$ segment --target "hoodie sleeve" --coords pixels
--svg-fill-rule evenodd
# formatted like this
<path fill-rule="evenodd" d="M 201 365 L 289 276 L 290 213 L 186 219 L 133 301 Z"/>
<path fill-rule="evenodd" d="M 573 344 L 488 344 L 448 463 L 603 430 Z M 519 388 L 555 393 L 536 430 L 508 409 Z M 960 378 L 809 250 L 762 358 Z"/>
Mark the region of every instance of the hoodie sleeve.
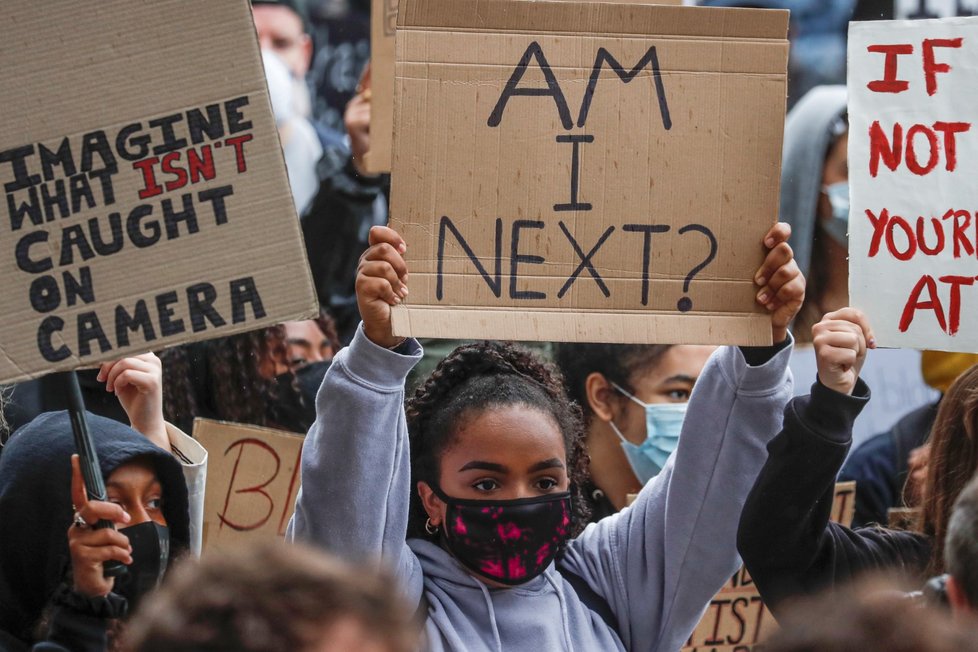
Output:
<path fill-rule="evenodd" d="M 754 362 L 757 352 L 724 346 L 713 355 L 699 378 L 690 401 L 678 446 L 660 474 L 644 487 L 634 505 L 589 527 L 569 545 L 563 565 L 581 577 L 607 602 L 618 622 L 618 632 L 627 650 L 673 652 L 684 645 L 716 592 L 740 566 L 736 548 L 737 525 L 743 503 L 765 459 L 767 442 L 780 430 L 784 406 L 792 394 L 792 381 L 788 365 L 791 344 L 773 348 L 762 365 L 750 366 L 745 358 L 746 351 Z"/>
<path fill-rule="evenodd" d="M 204 506 L 208 454 L 202 445 L 174 425 L 166 422 L 166 430 L 173 455 L 180 461 L 188 491 L 188 496 L 190 523 L 190 546 L 192 554 L 199 557 L 202 550 L 202 541 Z"/>
<path fill-rule="evenodd" d="M 287 530 L 287 538 L 316 544 L 345 559 L 359 562 L 380 560 L 397 576 L 410 599 L 420 599 L 422 584 L 420 564 L 406 544 L 410 494 L 409 442 L 403 405 L 405 377 L 422 356 L 422 349 L 415 340 L 407 340 L 398 353 L 378 346 L 366 338 L 361 324 L 349 346 L 337 353 L 316 398 L 317 417 L 305 440 L 301 456 L 301 485 L 297 495 L 295 511 Z"/>
<path fill-rule="evenodd" d="M 850 579 L 858 573 L 868 570 L 897 570 L 910 576 L 918 575 L 928 563 L 928 540 L 915 533 L 893 531 L 875 527 L 850 529 L 829 520 L 836 477 L 851 443 L 853 422 L 869 399 L 868 387 L 860 380 L 852 396 L 840 394 L 816 382 L 810 396 L 796 397 L 786 406 L 783 429 L 768 446 L 768 457 L 744 506 L 738 534 L 738 546 L 747 567 L 764 601 L 777 617 L 784 598 L 816 591 Z"/>

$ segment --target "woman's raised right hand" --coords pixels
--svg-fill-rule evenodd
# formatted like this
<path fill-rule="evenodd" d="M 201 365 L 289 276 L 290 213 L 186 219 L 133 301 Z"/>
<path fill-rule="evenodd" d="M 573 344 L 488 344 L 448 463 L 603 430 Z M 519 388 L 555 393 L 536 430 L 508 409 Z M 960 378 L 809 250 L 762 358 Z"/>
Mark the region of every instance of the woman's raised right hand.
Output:
<path fill-rule="evenodd" d="M 408 270 L 403 255 L 406 251 L 406 244 L 401 236 L 393 229 L 381 226 L 373 226 L 369 233 L 369 247 L 360 259 L 356 281 L 357 301 L 366 336 L 377 345 L 387 348 L 394 348 L 405 339 L 392 335 L 391 308 L 401 302 L 407 295 Z"/>

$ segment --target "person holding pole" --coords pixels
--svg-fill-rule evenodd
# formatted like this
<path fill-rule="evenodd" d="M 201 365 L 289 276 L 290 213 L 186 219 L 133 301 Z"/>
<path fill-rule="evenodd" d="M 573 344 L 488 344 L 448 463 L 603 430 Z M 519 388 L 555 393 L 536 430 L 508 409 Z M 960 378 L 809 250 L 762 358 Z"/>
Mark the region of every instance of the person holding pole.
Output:
<path fill-rule="evenodd" d="M 708 363 L 691 400 L 677 450 L 629 508 L 587 527 L 579 491 L 586 477 L 580 412 L 568 399 L 553 368 L 513 345 L 488 342 L 462 346 L 442 362 L 404 408 L 404 379 L 423 353 L 417 341 L 393 336 L 390 310 L 407 295 L 406 242 L 391 228 L 374 227 L 357 276 L 358 301 L 363 321 L 350 346 L 337 355 L 317 399 L 317 419 L 304 443 L 301 465 L 302 484 L 287 537 L 315 543 L 350 560 L 383 562 L 395 573 L 402 591 L 424 619 L 428 650 L 677 650 L 684 644 L 713 595 L 740 565 L 735 548 L 736 525 L 742 503 L 764 458 L 764 446 L 780 427 L 780 413 L 791 394 L 789 323 L 804 300 L 804 282 L 787 243 L 789 227 L 777 224 L 763 239 L 769 254 L 756 276 L 758 300 L 772 315 L 773 346 L 757 348 L 722 347 Z"/>
<path fill-rule="evenodd" d="M 133 427 L 92 414 L 85 415 L 107 490 L 107 501 L 88 500 L 68 411 L 44 413 L 14 433 L 0 456 L 0 602 L 0 650 L 31 650 L 108 650 L 116 625 L 159 580 L 169 559 L 200 548 L 206 452 L 195 441 L 162 420 L 161 363 L 152 353 L 103 364 L 98 376 L 119 399 Z M 102 563 L 116 560 L 128 568 L 123 575 L 106 578 Z M 102 519 L 112 522 L 116 529 L 93 527 Z"/>

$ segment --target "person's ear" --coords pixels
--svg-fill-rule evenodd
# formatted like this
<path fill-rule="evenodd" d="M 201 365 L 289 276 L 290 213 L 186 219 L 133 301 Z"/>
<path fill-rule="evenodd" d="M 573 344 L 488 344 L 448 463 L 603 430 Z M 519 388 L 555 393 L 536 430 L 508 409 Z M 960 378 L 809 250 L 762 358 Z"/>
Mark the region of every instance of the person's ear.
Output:
<path fill-rule="evenodd" d="M 585 378 L 585 396 L 591 411 L 600 421 L 609 422 L 616 417 L 619 409 L 618 404 L 618 394 L 611 382 L 602 374 L 598 372 L 593 372 Z"/>
<path fill-rule="evenodd" d="M 438 527 L 444 522 L 446 505 L 441 499 L 437 497 L 429 485 L 426 482 L 420 481 L 417 484 L 417 490 L 422 502 L 422 504 L 430 520 L 432 526 Z"/>
<path fill-rule="evenodd" d="M 974 618 L 974 614 L 968 598 L 959 582 L 950 573 L 947 577 L 945 585 L 948 599 L 952 612 L 956 618 L 961 617 Z"/>

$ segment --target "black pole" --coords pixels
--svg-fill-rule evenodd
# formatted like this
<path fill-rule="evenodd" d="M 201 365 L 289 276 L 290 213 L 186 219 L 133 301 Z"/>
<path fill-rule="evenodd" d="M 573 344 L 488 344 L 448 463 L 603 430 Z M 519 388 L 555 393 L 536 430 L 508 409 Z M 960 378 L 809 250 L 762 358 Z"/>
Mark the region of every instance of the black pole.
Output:
<path fill-rule="evenodd" d="M 85 487 L 89 501 L 106 501 L 106 490 L 100 469 L 98 457 L 89 432 L 84 402 L 75 370 L 64 373 L 69 412 L 75 443 Z M 126 566 L 117 560 L 103 561 L 103 572 L 105 577 L 116 577 L 127 572 Z M 94 529 L 114 528 L 112 521 L 101 519 L 94 525 Z"/>

